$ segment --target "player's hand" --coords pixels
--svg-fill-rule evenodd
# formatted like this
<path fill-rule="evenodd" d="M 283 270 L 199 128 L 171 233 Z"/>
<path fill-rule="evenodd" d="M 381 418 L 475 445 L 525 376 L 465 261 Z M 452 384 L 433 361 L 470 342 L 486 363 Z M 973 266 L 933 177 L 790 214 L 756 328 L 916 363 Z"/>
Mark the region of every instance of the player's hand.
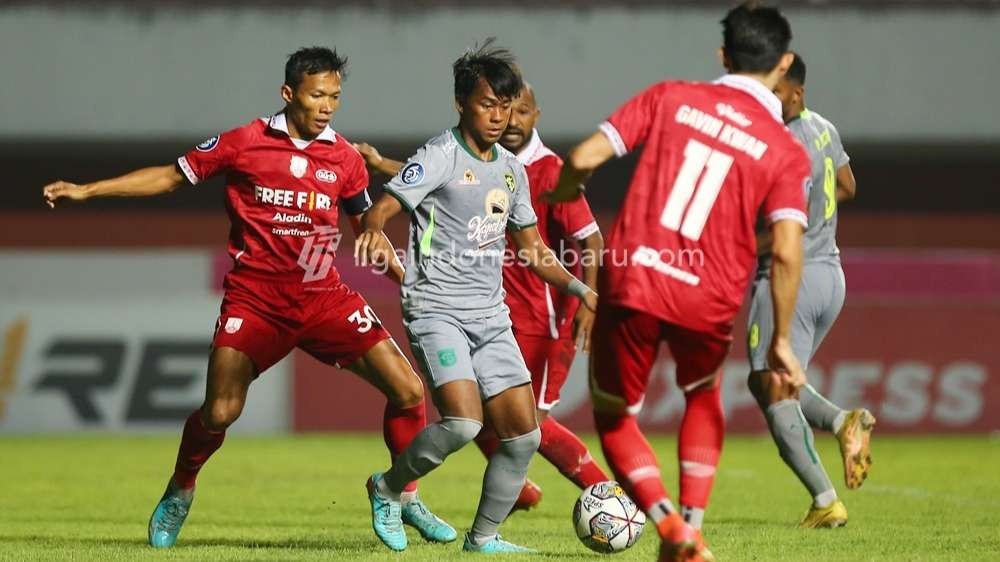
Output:
<path fill-rule="evenodd" d="M 59 180 L 47 185 L 43 189 L 43 198 L 45 202 L 50 208 L 54 208 L 57 201 L 62 198 L 77 201 L 82 201 L 87 199 L 87 194 L 83 186 L 76 184 Z"/>
<path fill-rule="evenodd" d="M 585 352 L 589 353 L 591 348 L 591 337 L 595 316 L 595 312 L 586 306 L 580 306 L 578 309 L 574 318 L 573 331 L 574 342 L 578 348 Z"/>
<path fill-rule="evenodd" d="M 378 171 L 378 166 L 382 163 L 383 158 L 376 148 L 367 143 L 361 142 L 363 143 L 354 143 L 353 145 L 359 152 L 365 160 L 366 166 L 370 171 Z"/>
<path fill-rule="evenodd" d="M 394 257 L 392 248 L 382 231 L 370 230 L 364 230 L 357 238 L 355 242 L 355 258 L 357 263 L 362 267 L 374 266 L 382 268 L 387 272 L 391 259 Z"/>
<path fill-rule="evenodd" d="M 775 338 L 773 341 L 769 351 L 768 358 L 769 364 L 774 372 L 781 376 L 783 381 L 796 391 L 807 383 L 806 375 L 794 353 L 788 340 Z"/>
<path fill-rule="evenodd" d="M 582 301 L 586 308 L 593 312 L 597 312 L 598 300 L 598 294 L 593 291 L 587 292 Z"/>
<path fill-rule="evenodd" d="M 560 183 L 555 189 L 542 194 L 541 197 L 544 201 L 550 204 L 557 204 L 577 200 L 585 190 L 584 185 L 571 185 Z"/>

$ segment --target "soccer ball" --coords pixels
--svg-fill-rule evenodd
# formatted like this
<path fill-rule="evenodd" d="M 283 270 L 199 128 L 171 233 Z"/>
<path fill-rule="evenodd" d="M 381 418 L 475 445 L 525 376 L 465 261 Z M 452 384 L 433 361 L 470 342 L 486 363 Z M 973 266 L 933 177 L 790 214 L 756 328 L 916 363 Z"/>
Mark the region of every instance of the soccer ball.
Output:
<path fill-rule="evenodd" d="M 611 553 L 623 551 L 634 545 L 642 534 L 646 518 L 644 514 L 625 492 L 621 485 L 613 481 L 605 481 L 590 486 L 584 490 L 575 505 L 573 513 L 573 522 L 576 534 L 583 544 L 592 550 L 602 553 Z"/>

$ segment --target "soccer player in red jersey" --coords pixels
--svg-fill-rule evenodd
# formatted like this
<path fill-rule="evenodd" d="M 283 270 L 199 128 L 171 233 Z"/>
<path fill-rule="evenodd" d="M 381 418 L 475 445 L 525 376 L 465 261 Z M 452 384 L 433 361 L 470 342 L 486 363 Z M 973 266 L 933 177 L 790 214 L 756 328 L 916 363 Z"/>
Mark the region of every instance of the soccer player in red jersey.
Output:
<path fill-rule="evenodd" d="M 607 475 L 593 459 L 585 444 L 572 432 L 548 414 L 558 401 L 579 343 L 585 352 L 589 352 L 594 313 L 573 297 L 558 292 L 538 278 L 520 259 L 506 261 L 503 273 L 503 284 L 517 342 L 531 375 L 541 436 L 539 452 L 565 476 L 581 488 L 607 480 Z M 552 205 L 541 196 L 556 187 L 563 160 L 543 143 L 535 126 L 541 113 L 532 88 L 527 83 L 512 105 L 511 117 L 499 143 L 517 156 L 526 169 L 530 185 L 532 206 L 538 219 L 537 227 L 542 239 L 561 259 L 569 271 L 579 277 L 582 271 L 583 281 L 596 291 L 600 255 L 603 249 L 603 238 L 589 205 L 583 197 L 572 202 Z M 382 156 L 374 147 L 364 143 L 357 146 L 371 169 L 393 176 L 398 173 L 403 163 Z M 541 500 L 541 489 L 528 479 L 513 509 L 531 509 Z M 498 449 L 499 441 L 494 431 L 481 431 L 475 442 L 488 458 Z"/>
<path fill-rule="evenodd" d="M 314 47 L 299 50 L 288 58 L 281 95 L 286 105 L 282 111 L 208 139 L 172 164 L 141 169 L 116 178 L 80 185 L 59 181 L 44 187 L 44 199 L 51 208 L 62 199 L 81 201 L 100 196 L 149 196 L 172 191 L 186 182 L 195 185 L 218 173 L 226 173 L 226 208 L 232 223 L 228 249 L 235 265 L 224 281 L 225 292 L 210 354 L 205 403 L 186 420 L 174 472 L 149 522 L 149 543 L 155 547 L 172 547 L 191 506 L 198 471 L 222 444 L 227 427 L 240 416 L 251 381 L 298 347 L 325 363 L 348 369 L 378 388 L 388 398 L 383 425 L 385 441 L 393 456 L 402 451 L 426 424 L 422 383 L 363 297 L 343 284 L 332 262 L 339 238 L 337 203 L 342 204 L 356 232 L 371 202 L 367 192 L 368 176 L 363 159 L 347 140 L 328 126 L 341 102 L 341 84 L 348 61 L 329 49 Z M 417 496 L 414 482 L 403 496 L 402 518 L 429 540 L 448 542 L 456 538 L 455 530 L 429 512 Z M 399 261 L 385 266 L 397 282 L 403 277 Z"/>
<path fill-rule="evenodd" d="M 617 477 L 656 524 L 662 540 L 661 560 L 711 560 L 699 530 L 722 447 L 724 422 L 719 383 L 720 367 L 729 350 L 734 319 L 746 293 L 756 259 L 754 226 L 759 212 L 767 219 L 774 238 L 773 300 L 775 331 L 770 350 L 771 375 L 794 394 L 806 379 L 790 346 L 789 333 L 801 271 L 802 233 L 807 223 L 804 194 L 810 173 L 808 155 L 783 125 L 781 103 L 772 91 L 792 62 L 790 25 L 777 9 L 746 4 L 733 8 L 722 21 L 724 43 L 720 55 L 728 74 L 711 83 L 664 81 L 645 89 L 614 112 L 596 133 L 571 150 L 552 200 L 562 201 L 574 199 L 593 170 L 611 158 L 643 147 L 625 202 L 611 232 L 602 270 L 591 369 L 595 419 L 605 456 Z M 637 425 L 650 370 L 661 341 L 666 341 L 677 364 L 676 377 L 687 403 L 679 434 L 680 498 L 683 515 L 677 512 L 662 483 L 656 457 Z"/>

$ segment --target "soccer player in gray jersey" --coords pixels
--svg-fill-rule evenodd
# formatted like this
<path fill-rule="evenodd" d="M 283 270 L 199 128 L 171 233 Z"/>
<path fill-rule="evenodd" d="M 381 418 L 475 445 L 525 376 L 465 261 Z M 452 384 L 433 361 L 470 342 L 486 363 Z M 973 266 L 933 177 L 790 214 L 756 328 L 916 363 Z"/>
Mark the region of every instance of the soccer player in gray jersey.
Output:
<path fill-rule="evenodd" d="M 421 432 L 385 473 L 376 473 L 367 481 L 375 532 L 389 548 L 402 551 L 406 546 L 398 499 L 404 485 L 437 468 L 446 457 L 476 438 L 487 415 L 502 443 L 487 464 L 476 517 L 462 549 L 482 553 L 531 552 L 526 548 L 502 540 L 496 531 L 510 511 L 524 483 L 530 459 L 539 446 L 540 438 L 529 374 L 512 332 L 501 281 L 507 230 L 519 249 L 517 257 L 549 284 L 579 297 L 590 309 L 596 309 L 596 294 L 567 271 L 539 236 L 525 169 L 512 153 L 497 145 L 510 117 L 512 102 L 522 89 L 521 78 L 508 51 L 491 47 L 489 40 L 477 50 L 467 52 L 454 63 L 455 101 L 460 123 L 427 142 L 385 187 L 385 193 L 365 216 L 364 231 L 356 241 L 356 255 L 362 263 L 388 264 L 392 250 L 383 236 L 384 222 L 404 209 L 411 214 L 409 254 L 402 290 L 404 320 L 415 357 L 421 364 L 442 419 Z"/>
<path fill-rule="evenodd" d="M 832 404 L 808 384 L 795 394 L 788 392 L 769 369 L 767 352 L 773 332 L 773 324 L 770 291 L 770 241 L 764 232 L 758 238 L 759 258 L 758 275 L 754 284 L 748 326 L 748 344 L 751 369 L 748 384 L 763 412 L 781 456 L 813 496 L 813 505 L 799 525 L 804 528 L 838 527 L 847 523 L 847 513 L 820 461 L 813 444 L 812 427 L 833 432 L 840 443 L 847 487 L 851 489 L 859 487 L 867 476 L 871 463 L 869 439 L 876 420 L 867 409 L 847 411 Z M 775 91 L 782 102 L 784 119 L 790 131 L 807 149 L 811 162 L 811 180 L 808 196 L 808 228 L 803 237 L 804 263 L 791 338 L 793 350 L 804 369 L 841 311 L 845 297 L 845 282 L 836 241 L 838 203 L 854 197 L 856 187 L 853 173 L 836 128 L 819 114 L 806 109 L 804 99 L 806 68 L 803 59 L 796 54 L 790 69 Z"/>

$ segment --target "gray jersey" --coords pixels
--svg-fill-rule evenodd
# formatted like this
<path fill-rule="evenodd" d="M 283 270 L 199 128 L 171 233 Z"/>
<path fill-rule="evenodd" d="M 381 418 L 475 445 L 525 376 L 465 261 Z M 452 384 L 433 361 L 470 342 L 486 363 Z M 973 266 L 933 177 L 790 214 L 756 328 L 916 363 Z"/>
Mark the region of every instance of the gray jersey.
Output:
<path fill-rule="evenodd" d="M 836 184 L 836 171 L 850 161 L 842 145 L 839 133 L 833 125 L 819 114 L 805 109 L 799 117 L 787 124 L 789 131 L 806 147 L 811 163 L 811 179 L 809 192 L 807 196 L 808 214 L 808 227 L 803 237 L 803 256 L 805 262 L 828 262 L 839 263 L 839 250 L 836 243 L 837 215 Z M 759 261 L 759 272 L 765 274 L 770 271 L 771 254 L 763 254 Z"/>
<path fill-rule="evenodd" d="M 402 289 L 403 312 L 407 318 L 416 318 L 428 313 L 446 314 L 459 319 L 483 318 L 505 311 L 502 271 L 507 229 L 520 229 L 534 225 L 537 221 L 530 199 L 530 191 L 525 169 L 512 153 L 495 144 L 491 161 L 483 161 L 472 154 L 457 129 L 450 129 L 430 140 L 410 158 L 397 175 L 385 187 L 411 214 L 407 267 Z"/>

